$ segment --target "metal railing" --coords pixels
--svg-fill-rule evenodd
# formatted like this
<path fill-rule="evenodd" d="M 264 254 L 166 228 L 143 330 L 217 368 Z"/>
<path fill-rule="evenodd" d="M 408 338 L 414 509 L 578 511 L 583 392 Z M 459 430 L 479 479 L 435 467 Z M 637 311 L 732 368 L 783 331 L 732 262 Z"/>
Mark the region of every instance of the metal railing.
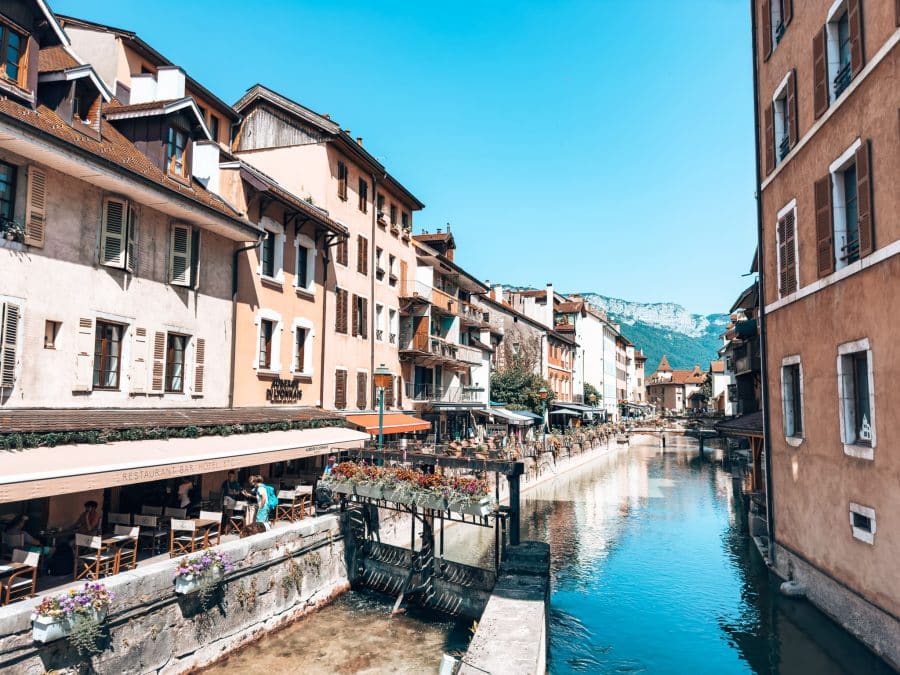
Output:
<path fill-rule="evenodd" d="M 447 403 L 478 402 L 483 389 L 479 388 L 459 387 L 443 387 L 430 384 L 423 384 L 406 382 L 405 387 L 405 394 L 407 399 L 416 402 L 442 402 Z"/>
<path fill-rule="evenodd" d="M 785 133 L 779 144 L 779 159 L 784 159 L 790 150 L 790 138 L 788 133 Z"/>
<path fill-rule="evenodd" d="M 857 237 L 846 242 L 841 248 L 842 255 L 840 259 L 846 263 L 854 262 L 859 259 L 860 243 L 858 236 Z"/>
<path fill-rule="evenodd" d="M 461 361 L 475 365 L 481 365 L 483 352 L 479 349 L 465 345 L 459 345 L 457 349 L 457 358 Z"/>
<path fill-rule="evenodd" d="M 852 78 L 852 62 L 847 62 L 838 70 L 833 82 L 835 97 L 839 96 L 849 85 Z"/>
<path fill-rule="evenodd" d="M 400 298 L 421 298 L 429 302 L 432 300 L 432 288 L 428 285 L 422 282 L 414 280 L 410 281 L 408 280 L 398 285 L 398 294 Z"/>

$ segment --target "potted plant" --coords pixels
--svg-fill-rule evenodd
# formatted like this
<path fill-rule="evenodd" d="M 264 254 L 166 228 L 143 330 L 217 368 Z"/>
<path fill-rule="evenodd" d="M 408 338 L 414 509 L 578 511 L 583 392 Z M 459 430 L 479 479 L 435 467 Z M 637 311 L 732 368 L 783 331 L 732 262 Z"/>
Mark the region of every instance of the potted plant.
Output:
<path fill-rule="evenodd" d="M 360 496 L 379 500 L 384 498 L 382 482 L 385 472 L 383 469 L 375 466 L 366 466 L 359 469 L 357 476 L 359 477 L 355 485 L 355 493 Z"/>
<path fill-rule="evenodd" d="M 442 475 L 436 473 L 428 474 L 421 473 L 416 475 L 416 479 L 414 503 L 420 507 L 434 510 L 443 511 L 448 508 L 448 501 L 447 496 L 449 491 Z"/>
<path fill-rule="evenodd" d="M 451 479 L 450 484 L 453 495 L 449 504 L 450 510 L 460 513 L 482 517 L 489 515 L 494 507 L 493 501 L 490 496 L 490 487 L 487 481 L 471 478 L 460 477 Z"/>
<path fill-rule="evenodd" d="M 213 585 L 221 581 L 225 574 L 234 569 L 228 557 L 224 554 L 212 549 L 206 549 L 198 553 L 181 559 L 175 571 L 174 580 L 176 594 L 184 595 L 199 591 L 202 587 Z"/>
<path fill-rule="evenodd" d="M 406 468 L 401 468 L 385 473 L 383 481 L 383 498 L 389 501 L 401 503 L 410 503 L 412 499 L 411 490 L 412 486 L 417 479 L 418 473 Z"/>
<path fill-rule="evenodd" d="M 328 479 L 324 481 L 334 492 L 345 494 L 353 494 L 357 479 L 357 475 L 360 469 L 354 462 L 341 462 L 333 467 Z"/>
<path fill-rule="evenodd" d="M 115 597 L 101 582 L 87 582 L 82 589 L 71 589 L 66 593 L 53 597 L 44 597 L 31 616 L 33 640 L 42 643 L 47 643 L 72 634 L 74 630 L 85 628 L 85 632 L 98 633 L 96 629 L 106 618 L 110 601 Z"/>

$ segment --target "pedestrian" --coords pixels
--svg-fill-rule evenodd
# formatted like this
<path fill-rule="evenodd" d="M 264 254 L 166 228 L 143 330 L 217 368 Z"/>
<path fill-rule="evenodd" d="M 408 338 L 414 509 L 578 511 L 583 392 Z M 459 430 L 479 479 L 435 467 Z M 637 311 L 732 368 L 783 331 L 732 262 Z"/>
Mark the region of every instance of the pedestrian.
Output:
<path fill-rule="evenodd" d="M 250 480 L 252 487 L 251 491 L 257 500 L 257 510 L 255 522 L 262 524 L 266 530 L 271 529 L 270 518 L 274 510 L 277 503 L 277 498 L 273 487 L 266 484 L 260 475 L 251 476 Z"/>
<path fill-rule="evenodd" d="M 237 479 L 236 472 L 232 470 L 227 473 L 227 479 L 222 483 L 221 490 L 222 488 L 223 505 L 227 508 L 233 508 L 235 502 L 241 497 L 242 491 L 240 483 Z"/>
<path fill-rule="evenodd" d="M 666 438 L 664 434 L 662 434 L 662 446 L 664 450 L 666 447 Z"/>

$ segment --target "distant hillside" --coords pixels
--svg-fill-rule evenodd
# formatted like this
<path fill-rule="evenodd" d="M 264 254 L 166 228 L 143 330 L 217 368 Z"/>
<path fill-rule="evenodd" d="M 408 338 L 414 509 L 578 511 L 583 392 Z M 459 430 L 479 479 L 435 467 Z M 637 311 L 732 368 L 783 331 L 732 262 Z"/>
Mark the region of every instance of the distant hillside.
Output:
<path fill-rule="evenodd" d="M 673 303 L 638 303 L 587 292 L 581 294 L 595 306 L 605 310 L 612 320 L 620 324 L 621 332 L 638 347 L 642 349 L 647 357 L 646 370 L 647 376 L 655 370 L 663 354 L 667 355 L 672 368 L 687 369 L 699 364 L 706 371 L 710 361 L 718 358 L 717 351 L 722 344 L 719 336 L 723 333 L 728 321 L 728 314 L 699 315 L 690 313 L 681 306 Z"/>

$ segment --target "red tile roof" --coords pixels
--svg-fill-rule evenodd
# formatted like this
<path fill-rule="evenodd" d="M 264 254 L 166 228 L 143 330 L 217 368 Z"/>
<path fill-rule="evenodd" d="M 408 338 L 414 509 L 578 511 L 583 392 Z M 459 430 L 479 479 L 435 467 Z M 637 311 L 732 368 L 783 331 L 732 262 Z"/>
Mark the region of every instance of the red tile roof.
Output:
<path fill-rule="evenodd" d="M 101 160 L 112 162 L 122 168 L 216 211 L 222 215 L 236 220 L 251 229 L 256 229 L 253 225 L 243 219 L 240 214 L 222 199 L 195 182 L 190 186 L 170 178 L 144 155 L 110 123 L 102 124 L 102 135 L 100 140 L 80 132 L 61 118 L 51 109 L 43 105 L 34 110 L 18 104 L 9 99 L 0 98 L 0 119 L 9 118 L 94 155 Z"/>
<path fill-rule="evenodd" d="M 714 373 L 725 373 L 725 365 L 724 361 L 720 360 L 710 361 L 710 371 Z"/>
<path fill-rule="evenodd" d="M 579 300 L 577 301 L 569 301 L 560 303 L 555 307 L 555 311 L 562 313 L 569 313 L 584 312 L 584 300 Z"/>
<path fill-rule="evenodd" d="M 659 364 L 655 372 L 668 372 L 673 371 L 667 359 L 666 355 L 663 355 Z"/>
<path fill-rule="evenodd" d="M 106 113 L 118 113 L 141 112 L 164 107 L 174 102 L 183 99 L 172 99 L 152 101 L 136 104 L 123 104 L 115 98 L 105 108 Z"/>
<path fill-rule="evenodd" d="M 39 60 L 38 73 L 59 71 L 81 66 L 62 46 L 46 47 L 39 51 Z"/>

